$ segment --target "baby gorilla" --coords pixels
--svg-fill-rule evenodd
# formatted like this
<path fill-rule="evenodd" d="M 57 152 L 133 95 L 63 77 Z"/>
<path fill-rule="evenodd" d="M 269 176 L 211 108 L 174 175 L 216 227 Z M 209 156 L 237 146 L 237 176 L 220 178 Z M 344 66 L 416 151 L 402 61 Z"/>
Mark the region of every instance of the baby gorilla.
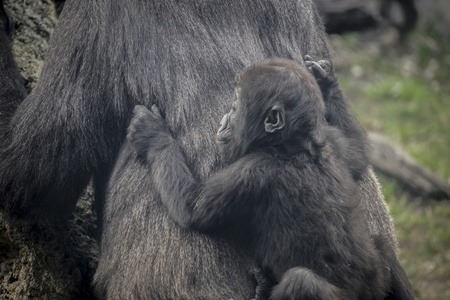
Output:
<path fill-rule="evenodd" d="M 363 211 L 357 198 L 355 181 L 367 168 L 367 163 L 351 163 L 350 159 L 363 161 L 365 137 L 358 139 L 344 130 L 348 120 L 338 120 L 348 116 L 339 109 L 337 120 L 326 120 L 326 111 L 321 91 L 315 79 L 306 69 L 289 60 L 274 59 L 251 66 L 239 77 L 235 91 L 235 99 L 232 110 L 224 116 L 217 134 L 217 143 L 228 165 L 203 182 L 198 182 L 189 167 L 178 144 L 169 131 L 155 106 L 150 111 L 142 106 L 135 107 L 135 115 L 128 130 L 128 136 L 135 148 L 137 154 L 151 169 L 156 187 L 173 220 L 182 227 L 233 238 L 253 255 L 260 268 L 256 276 L 258 283 L 256 298 L 287 299 L 383 299 L 387 292 L 388 269 L 382 267 L 378 251 L 370 238 Z M 329 64 L 318 63 L 307 57 L 306 65 L 320 80 L 324 88 L 338 88 Z M 339 91 L 327 91 L 328 101 L 341 101 Z"/>

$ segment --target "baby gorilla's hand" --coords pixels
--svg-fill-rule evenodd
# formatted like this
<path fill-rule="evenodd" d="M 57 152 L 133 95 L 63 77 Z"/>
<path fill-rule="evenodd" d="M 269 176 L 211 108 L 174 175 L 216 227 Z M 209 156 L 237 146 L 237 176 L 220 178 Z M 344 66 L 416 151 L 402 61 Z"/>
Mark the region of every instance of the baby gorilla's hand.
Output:
<path fill-rule="evenodd" d="M 326 60 L 321 60 L 317 61 L 307 54 L 304 58 L 305 66 L 309 71 L 315 78 L 318 84 L 321 89 L 322 93 L 326 94 L 325 93 L 332 85 L 337 83 L 337 79 L 335 75 L 333 66 L 330 61 Z"/>
<path fill-rule="evenodd" d="M 134 109 L 134 114 L 127 131 L 127 138 L 135 149 L 138 158 L 143 159 L 152 160 L 158 150 L 161 150 L 167 143 L 171 136 L 157 106 L 153 105 L 150 112 L 145 106 L 137 105 Z"/>

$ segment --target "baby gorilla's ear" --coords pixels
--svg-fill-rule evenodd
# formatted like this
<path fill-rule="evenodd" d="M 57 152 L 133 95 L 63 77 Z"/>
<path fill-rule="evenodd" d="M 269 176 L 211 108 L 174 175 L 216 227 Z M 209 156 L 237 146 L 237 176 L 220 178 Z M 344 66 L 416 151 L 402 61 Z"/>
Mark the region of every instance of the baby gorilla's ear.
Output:
<path fill-rule="evenodd" d="M 265 130 L 268 133 L 273 133 L 284 128 L 285 126 L 285 113 L 284 108 L 278 105 L 274 105 L 276 106 L 271 107 L 267 114 L 264 122 Z"/>

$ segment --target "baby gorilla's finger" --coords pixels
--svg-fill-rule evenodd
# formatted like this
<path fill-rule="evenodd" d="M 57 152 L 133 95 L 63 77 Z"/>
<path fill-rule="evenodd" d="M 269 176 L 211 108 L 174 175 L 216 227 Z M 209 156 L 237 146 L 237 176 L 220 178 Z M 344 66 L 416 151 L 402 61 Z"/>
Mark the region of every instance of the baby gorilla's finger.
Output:
<path fill-rule="evenodd" d="M 304 58 L 305 63 L 311 61 L 315 61 L 315 60 L 312 56 L 308 55 L 305 55 Z"/>
<path fill-rule="evenodd" d="M 322 79 L 326 77 L 327 75 L 327 71 L 323 69 L 321 65 L 318 62 L 312 61 L 308 64 L 307 68 L 316 78 L 317 79 Z"/>
<path fill-rule="evenodd" d="M 162 118 L 160 110 L 157 105 L 153 104 L 151 108 L 151 111 L 158 117 Z"/>
<path fill-rule="evenodd" d="M 151 117 L 151 113 L 145 106 L 139 105 L 137 105 L 134 107 L 133 114 L 132 122 L 138 119 L 138 118 L 145 117 L 146 115 L 147 119 L 150 115 Z"/>
<path fill-rule="evenodd" d="M 141 132 L 146 130 L 146 128 L 150 126 L 149 121 L 152 117 L 151 112 L 145 107 L 141 105 L 137 105 L 134 109 L 134 113 L 127 130 L 127 137 L 129 140 L 133 140 L 137 134 Z"/>
<path fill-rule="evenodd" d="M 321 60 L 317 62 L 318 65 L 328 74 L 329 74 L 332 67 L 331 62 L 326 60 Z"/>

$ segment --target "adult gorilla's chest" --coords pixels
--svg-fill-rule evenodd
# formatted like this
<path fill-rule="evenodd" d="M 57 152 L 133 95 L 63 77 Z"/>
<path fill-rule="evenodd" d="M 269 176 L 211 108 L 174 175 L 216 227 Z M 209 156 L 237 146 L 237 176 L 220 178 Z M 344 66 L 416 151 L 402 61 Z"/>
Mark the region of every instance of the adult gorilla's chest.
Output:
<path fill-rule="evenodd" d="M 204 175 L 208 174 L 214 162 L 218 161 L 214 137 L 221 117 L 232 103 L 233 87 L 237 76 L 245 67 L 269 57 L 287 57 L 302 62 L 302 54 L 300 38 L 298 30 L 298 13 L 302 9 L 293 1 L 274 4 L 269 1 L 200 1 L 195 4 L 168 1 L 164 3 L 143 7 L 148 29 L 141 26 L 136 33 L 140 36 L 137 40 L 142 41 L 139 53 L 143 58 L 134 57 L 144 64 L 134 63 L 141 71 L 132 70 L 131 75 L 144 74 L 142 79 L 135 79 L 143 85 L 144 99 L 136 99 L 138 103 L 150 104 L 155 102 L 166 113 L 165 117 L 175 136 L 186 151 L 190 165 L 198 167 L 197 171 Z M 196 155 L 201 152 L 201 157 Z"/>

